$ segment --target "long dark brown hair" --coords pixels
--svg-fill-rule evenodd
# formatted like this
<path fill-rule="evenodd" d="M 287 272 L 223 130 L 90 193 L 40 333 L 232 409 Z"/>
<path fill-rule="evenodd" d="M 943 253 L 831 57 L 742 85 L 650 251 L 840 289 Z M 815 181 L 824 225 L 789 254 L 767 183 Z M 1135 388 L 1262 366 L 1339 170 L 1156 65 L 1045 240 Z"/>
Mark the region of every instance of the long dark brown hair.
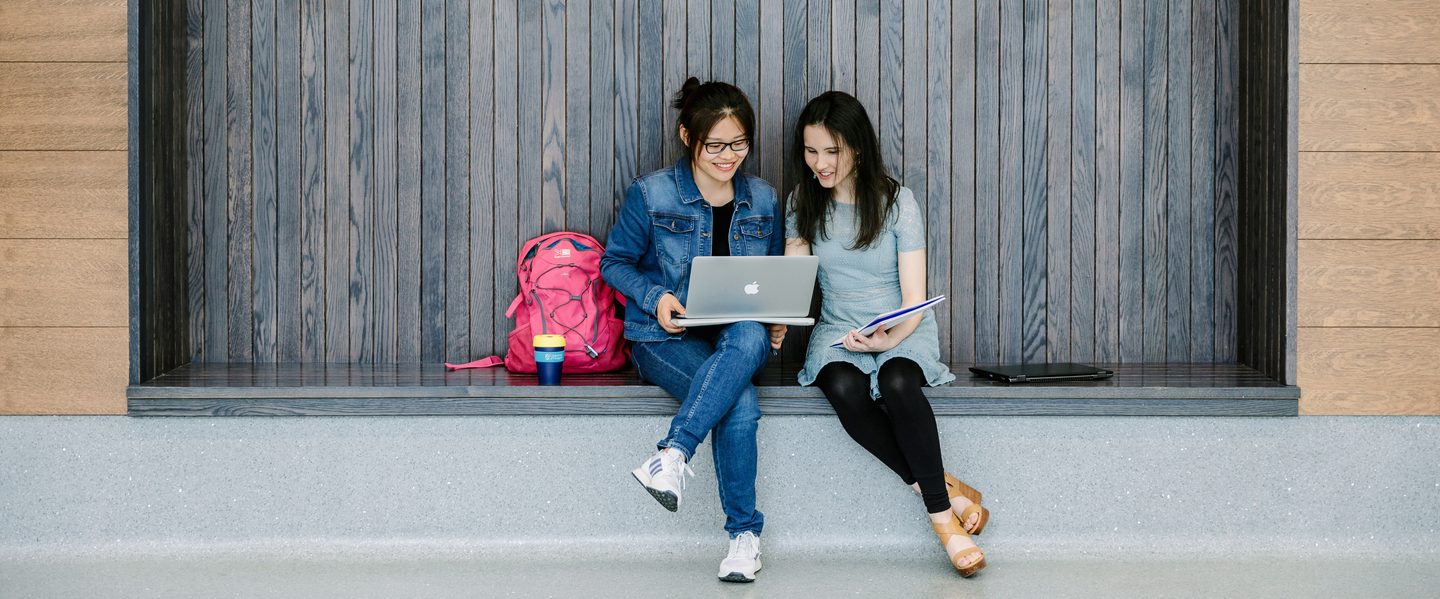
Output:
<path fill-rule="evenodd" d="M 872 123 L 862 104 L 851 95 L 838 91 L 828 91 L 812 99 L 800 114 L 795 128 L 791 165 L 796 183 L 791 195 L 799 236 L 812 245 L 816 239 L 829 237 L 826 228 L 827 217 L 832 208 L 832 190 L 824 188 L 812 175 L 805 159 L 804 130 L 809 125 L 823 126 L 842 147 L 854 150 L 855 204 L 859 227 L 850 249 L 868 248 L 877 241 L 894 206 L 900 185 L 887 173 Z"/>
<path fill-rule="evenodd" d="M 677 125 L 686 129 L 688 140 L 688 155 L 692 161 L 697 157 L 709 133 L 717 123 L 729 116 L 735 117 L 753 146 L 754 114 L 751 105 L 742 90 L 731 84 L 718 81 L 701 82 L 695 77 L 689 77 L 674 97 L 671 106 L 679 110 Z"/>

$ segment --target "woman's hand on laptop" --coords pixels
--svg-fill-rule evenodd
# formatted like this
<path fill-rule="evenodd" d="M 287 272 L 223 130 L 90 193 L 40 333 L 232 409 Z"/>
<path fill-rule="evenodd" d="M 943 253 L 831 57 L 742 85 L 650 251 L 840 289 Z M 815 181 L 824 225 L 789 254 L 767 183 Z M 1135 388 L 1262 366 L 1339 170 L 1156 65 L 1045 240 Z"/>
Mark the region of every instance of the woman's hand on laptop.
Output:
<path fill-rule="evenodd" d="M 779 350 L 788 331 L 787 325 L 779 324 L 771 324 L 766 326 L 768 327 L 772 350 Z"/>
<path fill-rule="evenodd" d="M 656 312 L 657 319 L 662 329 L 671 334 L 677 334 L 684 331 L 684 327 L 678 325 L 672 322 L 672 313 L 681 315 L 685 315 L 685 308 L 673 294 L 666 293 L 658 300 Z"/>

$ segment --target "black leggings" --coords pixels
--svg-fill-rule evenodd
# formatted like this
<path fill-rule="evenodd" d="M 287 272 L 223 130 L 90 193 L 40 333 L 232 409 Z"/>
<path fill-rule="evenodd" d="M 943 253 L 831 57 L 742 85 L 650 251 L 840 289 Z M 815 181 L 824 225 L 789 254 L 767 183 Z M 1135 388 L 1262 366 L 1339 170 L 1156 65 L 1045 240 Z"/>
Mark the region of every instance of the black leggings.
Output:
<path fill-rule="evenodd" d="M 922 370 L 913 360 L 894 358 L 885 362 L 880 369 L 878 379 L 884 409 L 870 395 L 870 377 L 851 364 L 843 362 L 830 363 L 821 370 L 816 381 L 835 410 L 844 429 L 858 443 L 896 473 L 907 484 L 918 482 L 928 512 L 934 513 L 950 509 L 935 415 L 921 388 L 926 380 Z"/>

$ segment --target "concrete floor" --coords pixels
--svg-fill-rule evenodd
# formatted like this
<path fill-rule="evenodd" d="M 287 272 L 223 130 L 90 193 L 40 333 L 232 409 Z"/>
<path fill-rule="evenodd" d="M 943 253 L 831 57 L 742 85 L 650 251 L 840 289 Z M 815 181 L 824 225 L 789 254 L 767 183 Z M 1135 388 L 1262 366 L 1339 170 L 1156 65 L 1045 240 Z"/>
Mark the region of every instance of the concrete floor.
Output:
<path fill-rule="evenodd" d="M 432 597 L 786 597 L 1325 597 L 1336 598 L 1433 597 L 1440 593 L 1440 560 L 1317 559 L 1292 557 L 1233 561 L 1204 558 L 1191 560 L 1135 558 L 1115 560 L 1063 560 L 995 557 L 987 569 L 970 580 L 959 578 L 938 555 L 935 560 L 888 560 L 862 557 L 833 559 L 769 557 L 757 583 L 747 584 L 722 583 L 713 578 L 718 559 L 587 559 L 565 563 L 548 556 L 535 559 L 384 559 L 336 557 L 304 560 L 229 556 L 204 559 L 148 558 L 92 560 L 31 560 L 0 562 L 0 597 L 32 598 L 109 597 L 336 597 L 359 598 Z"/>

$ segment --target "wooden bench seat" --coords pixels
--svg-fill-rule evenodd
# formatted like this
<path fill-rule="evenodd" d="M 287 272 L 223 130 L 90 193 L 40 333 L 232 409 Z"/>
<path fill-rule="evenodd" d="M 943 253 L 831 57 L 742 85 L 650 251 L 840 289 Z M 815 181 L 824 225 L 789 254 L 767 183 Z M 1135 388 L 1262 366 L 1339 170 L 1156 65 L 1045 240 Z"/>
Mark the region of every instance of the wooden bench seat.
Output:
<path fill-rule="evenodd" d="M 641 382 L 632 370 L 596 375 L 567 375 L 562 386 L 538 386 L 534 376 L 510 374 L 501 368 L 447 372 L 443 366 L 428 364 L 244 364 L 216 363 L 186 365 L 128 389 L 128 414 L 135 416 L 459 415 L 671 415 L 677 403 L 660 388 Z M 953 364 L 958 380 L 946 386 L 926 390 L 938 416 L 1016 415 L 1297 416 L 1299 388 L 1279 383 L 1255 370 L 1240 364 L 1106 364 L 1118 374 L 1104 381 L 1009 385 L 968 377 L 967 364 Z M 757 379 L 763 412 L 768 415 L 834 414 L 817 388 L 796 385 L 794 367 L 773 365 Z"/>

